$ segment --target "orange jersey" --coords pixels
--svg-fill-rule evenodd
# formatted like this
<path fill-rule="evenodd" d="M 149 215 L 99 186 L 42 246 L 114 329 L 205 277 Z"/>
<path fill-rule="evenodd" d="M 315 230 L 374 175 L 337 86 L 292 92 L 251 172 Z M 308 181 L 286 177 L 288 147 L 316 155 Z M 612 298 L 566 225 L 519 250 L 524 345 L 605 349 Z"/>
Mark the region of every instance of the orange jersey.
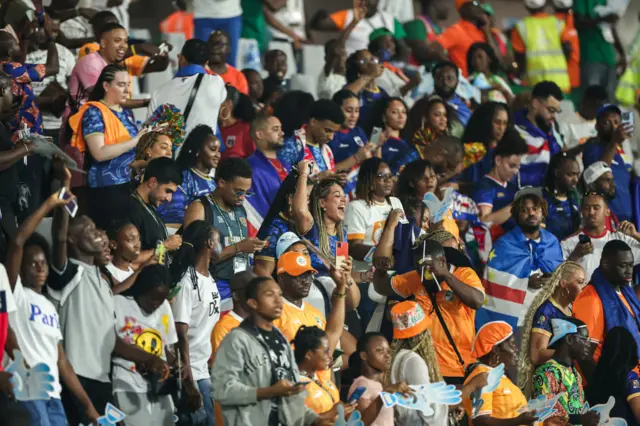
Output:
<path fill-rule="evenodd" d="M 568 70 L 572 88 L 579 88 L 581 83 L 580 76 L 580 44 L 578 34 L 575 25 L 573 11 L 570 10 L 567 14 L 557 12 L 556 17 L 565 22 L 565 30 L 567 39 L 571 44 L 571 54 L 567 60 Z"/>
<path fill-rule="evenodd" d="M 437 41 L 448 53 L 450 60 L 458 66 L 466 78 L 468 76 L 467 65 L 467 54 L 470 47 L 477 42 L 487 42 L 484 32 L 471 22 L 460 19 L 457 23 L 449 27 L 441 34 L 437 37 Z"/>
<path fill-rule="evenodd" d="M 298 330 L 302 325 L 309 326 L 316 326 L 324 330 L 326 329 L 326 321 L 323 314 L 317 309 L 308 303 L 304 303 L 299 307 L 284 299 L 283 302 L 283 308 L 281 317 L 274 321 L 274 325 L 280 329 L 289 343 L 294 339 Z"/>
<path fill-rule="evenodd" d="M 193 13 L 187 13 L 183 11 L 176 11 L 167 17 L 160 25 L 160 31 L 165 34 L 178 33 L 183 33 L 185 37 L 185 40 L 189 40 L 193 38 L 194 30 Z"/>
<path fill-rule="evenodd" d="M 403 297 L 415 296 L 416 300 L 430 317 L 431 323 L 429 329 L 432 335 L 436 354 L 442 375 L 446 377 L 464 377 L 464 371 L 457 357 L 433 308 L 431 300 L 422 284 L 419 274 L 415 270 L 401 275 L 397 275 L 392 278 L 392 286 L 395 292 Z M 441 285 L 442 290 L 436 294 L 436 300 L 455 343 L 466 365 L 476 361 L 471 355 L 473 340 L 475 336 L 475 311 L 463 303 L 444 281 Z M 465 267 L 454 268 L 453 274 L 458 280 L 469 286 L 477 289 L 485 295 L 481 280 L 473 269 Z"/>
<path fill-rule="evenodd" d="M 501 379 L 497 388 L 491 393 L 485 393 L 480 396 L 484 402 L 476 417 L 487 415 L 493 418 L 500 419 L 512 419 L 519 415 L 518 410 L 529 405 L 521 390 L 505 375 Z M 488 372 L 492 369 L 480 363 L 469 376 L 465 381 L 465 384 L 469 383 L 472 378 L 482 373 Z M 464 402 L 465 411 L 469 417 L 469 424 L 473 426 L 471 398 L 466 398 Z"/>
<path fill-rule="evenodd" d="M 605 336 L 605 321 L 604 310 L 601 299 L 593 285 L 588 285 L 579 295 L 573 305 L 573 316 L 578 319 L 584 322 L 588 329 L 589 333 L 589 337 L 598 343 L 594 353 L 594 361 L 597 362 L 601 356 L 602 346 Z M 623 303 L 633 316 L 633 312 L 627 301 L 621 293 L 617 293 Z"/>
<path fill-rule="evenodd" d="M 305 405 L 310 408 L 316 413 L 320 414 L 328 411 L 332 409 L 334 405 L 340 401 L 339 392 L 332 380 L 332 373 L 330 369 L 323 371 L 317 371 L 313 380 L 304 377 L 300 378 L 303 383 L 309 381 L 309 383 L 305 388 L 307 392 L 307 396 L 305 400 Z"/>

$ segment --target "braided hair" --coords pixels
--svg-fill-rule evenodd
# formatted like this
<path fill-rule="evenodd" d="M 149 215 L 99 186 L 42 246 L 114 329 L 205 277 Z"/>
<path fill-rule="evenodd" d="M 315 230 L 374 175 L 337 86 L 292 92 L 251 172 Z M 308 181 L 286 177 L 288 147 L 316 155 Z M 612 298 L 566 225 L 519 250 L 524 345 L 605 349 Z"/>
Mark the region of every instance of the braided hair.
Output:
<path fill-rule="evenodd" d="M 578 162 L 575 156 L 569 155 L 565 152 L 561 152 L 551 157 L 545 178 L 545 182 L 544 187 L 547 192 L 555 198 L 557 187 L 557 182 L 556 171 L 562 168 L 565 163 L 569 161 Z M 570 205 L 571 211 L 572 230 L 576 230 L 580 227 L 581 221 L 581 216 L 578 208 L 573 208 L 579 206 L 577 194 L 575 190 L 573 191 L 567 191 L 566 195 Z"/>
<path fill-rule="evenodd" d="M 108 64 L 102 71 L 89 97 L 89 101 L 98 101 L 102 100 L 105 96 L 105 92 L 104 85 L 105 82 L 110 83 L 114 81 L 117 73 L 122 72 L 127 72 L 126 67 L 120 64 Z"/>
<path fill-rule="evenodd" d="M 349 357 L 348 363 L 349 367 L 349 372 L 351 377 L 356 378 L 362 375 L 363 362 L 360 356 L 362 352 L 366 353 L 368 349 L 369 343 L 373 338 L 378 337 L 382 337 L 386 339 L 383 333 L 379 332 L 366 332 L 358 339 L 356 347 L 356 351 L 352 353 Z"/>
<path fill-rule="evenodd" d="M 310 200 L 310 208 L 314 221 L 314 222 L 318 229 L 319 241 L 319 248 L 324 257 L 333 258 L 335 254 L 331 250 L 329 236 L 324 223 L 324 215 L 322 210 L 320 201 L 328 196 L 331 187 L 335 185 L 340 185 L 339 179 L 329 178 L 321 181 L 312 189 Z M 337 235 L 340 242 L 344 241 L 344 236 L 342 231 L 343 227 L 343 222 L 341 221 L 336 224 Z"/>
<path fill-rule="evenodd" d="M 409 339 L 394 339 L 391 345 L 392 357 L 392 366 L 397 356 L 401 350 L 408 350 L 417 354 L 424 360 L 428 368 L 430 380 L 432 384 L 443 380 L 435 353 L 432 337 L 429 330 L 425 330 L 422 334 Z M 387 384 L 391 384 L 391 368 L 384 375 L 383 383 Z"/>
<path fill-rule="evenodd" d="M 346 71 L 345 75 L 347 83 L 351 83 L 357 79 L 360 75 L 360 66 L 359 61 L 361 56 L 363 52 L 367 51 L 366 49 L 362 49 L 357 51 L 353 53 L 347 58 L 346 63 Z"/>
<path fill-rule="evenodd" d="M 196 220 L 190 224 L 184 229 L 182 245 L 174 257 L 170 267 L 171 278 L 174 285 L 181 281 L 181 280 L 188 271 L 194 289 L 199 293 L 198 280 L 195 268 L 196 259 L 199 253 L 205 249 L 214 229 L 212 225 L 202 220 Z M 209 272 L 213 274 L 213 268 L 209 261 Z"/>
<path fill-rule="evenodd" d="M 523 335 L 522 337 L 519 356 L 517 361 L 518 373 L 517 383 L 527 398 L 531 396 L 533 366 L 531 362 L 530 353 L 530 342 L 531 332 L 533 325 L 535 313 L 544 302 L 545 302 L 553 295 L 561 280 L 565 280 L 569 279 L 574 275 L 576 271 L 583 268 L 579 263 L 571 261 L 567 261 L 558 266 L 548 281 L 539 292 L 534 299 L 524 318 Z"/>
<path fill-rule="evenodd" d="M 308 352 L 318 349 L 322 343 L 322 339 L 327 337 L 326 332 L 317 326 L 309 326 L 301 325 L 291 343 L 294 345 L 294 356 L 297 364 L 299 365 L 304 359 Z"/>
<path fill-rule="evenodd" d="M 165 286 L 170 288 L 175 285 L 172 281 L 170 272 L 166 266 L 158 264 L 152 264 L 144 267 L 136 279 L 134 284 L 128 289 L 121 293 L 122 296 L 133 297 L 139 297 L 159 287 Z"/>
<path fill-rule="evenodd" d="M 356 194 L 358 199 L 364 200 L 367 205 L 372 205 L 373 203 L 372 194 L 378 172 L 378 171 L 382 165 L 387 165 L 380 158 L 374 157 L 364 161 L 361 165 L 358 175 L 356 186 Z"/>
<path fill-rule="evenodd" d="M 170 137 L 167 133 L 159 131 L 151 131 L 141 136 L 139 141 L 136 147 L 135 156 L 135 160 L 150 160 L 145 152 L 149 149 L 151 149 L 158 140 L 160 136 L 168 136 Z"/>
<path fill-rule="evenodd" d="M 176 164 L 180 170 L 186 170 L 195 166 L 198 153 L 202 150 L 206 140 L 210 137 L 217 138 L 212 128 L 207 125 L 202 124 L 193 128 L 189 133 L 186 138 L 179 155 L 176 160 Z"/>

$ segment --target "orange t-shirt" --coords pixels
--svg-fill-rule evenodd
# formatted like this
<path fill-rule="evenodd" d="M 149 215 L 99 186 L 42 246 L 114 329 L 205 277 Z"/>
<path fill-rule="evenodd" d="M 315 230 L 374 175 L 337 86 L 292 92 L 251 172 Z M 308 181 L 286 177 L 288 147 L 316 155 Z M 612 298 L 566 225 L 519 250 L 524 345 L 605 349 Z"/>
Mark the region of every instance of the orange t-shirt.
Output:
<path fill-rule="evenodd" d="M 93 53 L 99 50 L 101 48 L 100 47 L 99 43 L 95 42 L 91 42 L 84 45 L 78 50 L 78 60 L 89 54 Z"/>
<path fill-rule="evenodd" d="M 572 88 L 579 88 L 581 83 L 580 76 L 580 44 L 578 34 L 575 25 L 573 12 L 569 11 L 567 14 L 559 13 L 555 14 L 557 18 L 565 22 L 565 31 L 567 35 L 567 41 L 570 41 L 571 45 L 572 51 L 567 61 L 568 65 L 568 72 Z"/>
<path fill-rule="evenodd" d="M 282 315 L 274 321 L 274 325 L 278 327 L 288 341 L 291 342 L 295 337 L 298 330 L 302 325 L 309 326 L 316 326 L 324 330 L 326 329 L 326 321 L 323 314 L 316 308 L 308 303 L 304 303 L 299 307 L 283 298 L 283 306 Z"/>
<path fill-rule="evenodd" d="M 170 15 L 163 21 L 160 24 L 160 31 L 167 34 L 176 33 L 183 33 L 185 37 L 185 40 L 189 40 L 193 38 L 194 30 L 193 13 L 187 13 L 183 11 L 176 11 Z"/>
<path fill-rule="evenodd" d="M 479 411 L 477 417 L 488 415 L 493 418 L 500 419 L 512 419 L 519 415 L 518 410 L 529 405 L 521 390 L 505 375 L 501 379 L 497 388 L 492 393 L 484 393 L 480 396 L 484 402 Z M 482 373 L 491 371 L 490 367 L 480 364 L 473 371 L 465 381 L 465 384 L 469 383 L 472 378 Z M 473 426 L 471 398 L 465 398 L 464 403 L 465 410 L 469 418 L 469 425 Z"/>
<path fill-rule="evenodd" d="M 464 377 L 464 371 L 458 359 L 432 306 L 431 300 L 423 286 L 419 275 L 415 270 L 401 275 L 394 276 L 391 283 L 395 292 L 403 297 L 415 296 L 416 300 L 430 318 L 431 324 L 429 328 L 432 335 L 436 354 L 442 375 L 446 377 Z M 444 281 L 441 285 L 442 290 L 436 293 L 436 300 L 455 343 L 466 365 L 476 361 L 471 355 L 473 340 L 475 336 L 475 311 L 463 303 Z M 481 280 L 473 269 L 466 267 L 454 268 L 453 274 L 457 279 L 469 286 L 478 289 L 485 295 Z"/>
<path fill-rule="evenodd" d="M 244 319 L 237 315 L 234 311 L 230 311 L 228 314 L 223 316 L 215 325 L 211 335 L 212 351 L 212 357 L 211 355 L 212 362 L 215 357 L 216 352 L 225 336 L 233 329 L 238 327 L 243 320 Z M 223 414 L 220 405 L 216 403 L 214 404 L 215 418 L 215 423 L 220 425 L 224 424 Z"/>
<path fill-rule="evenodd" d="M 330 369 L 316 372 L 316 377 L 312 380 L 301 376 L 301 382 L 310 382 L 305 388 L 307 392 L 307 396 L 304 404 L 318 414 L 324 413 L 332 409 L 334 405 L 340 401 L 339 391 L 332 380 L 331 370 Z"/>
<path fill-rule="evenodd" d="M 605 324 L 604 309 L 600 298 L 594 286 L 589 284 L 579 295 L 573 305 L 573 316 L 585 323 L 589 332 L 589 337 L 598 343 L 594 353 L 594 361 L 598 361 L 601 355 L 602 346 L 605 336 Z M 622 293 L 617 293 L 623 303 L 633 315 L 632 309 Z"/>
<path fill-rule="evenodd" d="M 473 23 L 461 19 L 455 24 L 446 29 L 443 33 L 438 36 L 436 40 L 442 47 L 448 51 L 449 57 L 461 70 L 464 76 L 468 77 L 467 64 L 467 53 L 472 44 L 479 42 L 487 42 L 484 32 Z"/>
<path fill-rule="evenodd" d="M 214 75 L 219 75 L 223 80 L 226 84 L 230 84 L 243 94 L 248 95 L 248 83 L 243 73 L 239 71 L 235 68 L 227 64 L 227 71 L 223 74 L 218 74 L 214 72 L 207 67 L 206 69 L 209 74 Z"/>

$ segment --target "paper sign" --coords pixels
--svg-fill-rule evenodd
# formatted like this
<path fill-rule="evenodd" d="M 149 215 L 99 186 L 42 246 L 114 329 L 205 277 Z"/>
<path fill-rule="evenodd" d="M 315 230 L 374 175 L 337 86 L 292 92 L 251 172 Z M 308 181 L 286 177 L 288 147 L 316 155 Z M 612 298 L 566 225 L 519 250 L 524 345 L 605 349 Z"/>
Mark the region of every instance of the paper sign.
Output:
<path fill-rule="evenodd" d="M 348 422 L 345 417 L 344 406 L 340 403 L 337 408 L 338 414 L 338 418 L 334 426 L 365 426 L 361 419 L 361 415 L 359 411 L 354 411 L 351 415 Z"/>
<path fill-rule="evenodd" d="M 423 201 L 429 209 L 430 215 L 430 219 L 431 223 L 437 223 L 443 220 L 444 215 L 452 208 L 454 200 L 454 190 L 451 188 L 446 188 L 444 194 L 443 200 L 441 202 L 435 194 L 430 192 L 424 195 Z"/>
<path fill-rule="evenodd" d="M 426 416 L 431 416 L 434 412 L 432 406 L 433 404 L 446 405 L 457 405 L 462 401 L 461 396 L 461 392 L 452 385 L 447 385 L 444 381 L 425 385 L 410 385 L 414 392 L 412 396 L 406 397 L 400 393 L 393 393 L 381 392 L 380 396 L 385 407 L 391 407 L 398 405 L 410 409 L 419 410 Z"/>
<path fill-rule="evenodd" d="M 606 426 L 626 426 L 627 424 L 626 420 L 619 418 L 611 418 L 610 413 L 612 409 L 615 405 L 615 399 L 612 395 L 607 402 L 608 403 L 596 405 L 590 408 L 586 406 L 583 412 L 585 413 L 589 411 L 597 411 L 600 415 L 600 419 L 598 425 L 603 426 L 606 424 Z"/>
<path fill-rule="evenodd" d="M 10 380 L 13 385 L 13 391 L 16 399 L 21 401 L 44 400 L 50 399 L 49 392 L 54 392 L 54 378 L 49 367 L 43 363 L 37 364 L 28 370 L 22 353 L 17 350 L 14 353 L 15 360 L 6 368 L 6 372 L 11 373 L 12 376 Z"/>
<path fill-rule="evenodd" d="M 125 413 L 121 411 L 110 403 L 107 403 L 105 409 L 105 414 L 97 419 L 97 426 L 113 426 L 118 423 L 122 421 L 126 417 Z M 79 426 L 84 426 L 83 424 Z"/>
<path fill-rule="evenodd" d="M 496 390 L 501 380 L 504 375 L 504 364 L 501 364 L 496 367 L 491 369 L 488 373 L 487 378 L 487 385 L 471 394 L 472 408 L 473 406 L 472 414 L 472 418 L 477 416 L 485 401 L 480 396 L 484 394 L 491 393 Z"/>
<path fill-rule="evenodd" d="M 534 411 L 538 419 L 539 424 L 542 424 L 543 422 L 557 413 L 557 410 L 554 410 L 555 405 L 557 404 L 560 398 L 566 395 L 566 391 L 556 395 L 549 399 L 545 395 L 541 395 L 535 399 L 529 401 L 527 406 L 522 408 L 517 411 L 519 413 Z"/>

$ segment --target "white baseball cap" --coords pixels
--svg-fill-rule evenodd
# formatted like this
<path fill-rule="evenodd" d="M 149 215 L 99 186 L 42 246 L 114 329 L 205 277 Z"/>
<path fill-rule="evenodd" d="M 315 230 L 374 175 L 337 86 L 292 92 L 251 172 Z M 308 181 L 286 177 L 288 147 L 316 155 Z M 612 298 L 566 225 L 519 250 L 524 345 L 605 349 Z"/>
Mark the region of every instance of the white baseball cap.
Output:
<path fill-rule="evenodd" d="M 572 8 L 573 4 L 573 0 L 553 0 L 553 3 L 554 7 L 561 9 L 567 9 Z"/>
<path fill-rule="evenodd" d="M 546 2 L 546 0 L 524 0 L 524 4 L 527 8 L 534 9 L 539 9 L 545 6 Z"/>
<path fill-rule="evenodd" d="M 595 162 L 585 169 L 583 175 L 585 183 L 588 185 L 592 184 L 594 182 L 604 174 L 608 172 L 612 172 L 612 170 L 606 163 L 602 161 L 597 161 L 599 162 Z"/>
<path fill-rule="evenodd" d="M 294 244 L 300 242 L 301 240 L 295 233 L 291 232 L 286 232 L 280 236 L 277 241 L 276 248 L 276 259 L 280 258 L 280 256 Z"/>

